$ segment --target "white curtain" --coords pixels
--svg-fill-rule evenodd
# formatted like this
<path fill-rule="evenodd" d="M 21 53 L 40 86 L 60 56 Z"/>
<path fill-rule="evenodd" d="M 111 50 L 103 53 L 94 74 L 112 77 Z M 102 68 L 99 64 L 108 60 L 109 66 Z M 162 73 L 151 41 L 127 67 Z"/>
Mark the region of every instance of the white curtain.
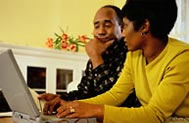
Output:
<path fill-rule="evenodd" d="M 177 1 L 178 11 L 178 15 L 177 20 L 173 29 L 170 34 L 171 37 L 174 37 L 181 40 L 186 42 L 189 43 L 189 0 L 175 0 Z"/>

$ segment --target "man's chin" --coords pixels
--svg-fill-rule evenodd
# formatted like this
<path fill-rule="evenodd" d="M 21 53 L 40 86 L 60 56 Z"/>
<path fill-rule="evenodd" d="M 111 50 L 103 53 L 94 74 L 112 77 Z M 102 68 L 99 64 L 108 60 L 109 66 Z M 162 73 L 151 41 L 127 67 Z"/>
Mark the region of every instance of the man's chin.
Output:
<path fill-rule="evenodd" d="M 101 41 L 105 43 L 106 42 L 110 41 L 115 40 L 115 38 L 111 38 L 110 40 L 110 38 L 106 39 L 100 38 L 102 39 L 98 39 Z"/>

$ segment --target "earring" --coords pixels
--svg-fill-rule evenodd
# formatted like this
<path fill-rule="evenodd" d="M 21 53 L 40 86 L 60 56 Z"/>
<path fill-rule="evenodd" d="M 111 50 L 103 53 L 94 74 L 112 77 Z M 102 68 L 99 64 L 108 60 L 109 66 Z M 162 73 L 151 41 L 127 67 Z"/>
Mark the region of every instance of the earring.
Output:
<path fill-rule="evenodd" d="M 147 34 L 144 32 L 142 32 L 141 35 L 143 37 Z"/>

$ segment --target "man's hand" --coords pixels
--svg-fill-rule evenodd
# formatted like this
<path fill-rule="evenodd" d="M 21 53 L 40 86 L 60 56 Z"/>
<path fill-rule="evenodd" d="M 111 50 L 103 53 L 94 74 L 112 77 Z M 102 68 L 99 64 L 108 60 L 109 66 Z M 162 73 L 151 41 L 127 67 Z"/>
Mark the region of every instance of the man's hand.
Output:
<path fill-rule="evenodd" d="M 40 94 L 38 98 L 38 99 L 48 101 L 52 100 L 57 97 L 59 97 L 61 96 L 57 94 L 47 93 L 42 93 L 44 94 Z"/>
<path fill-rule="evenodd" d="M 95 38 L 91 40 L 87 43 L 85 47 L 86 51 L 92 62 L 93 66 L 93 68 L 95 68 L 101 64 L 105 63 L 104 62 L 102 58 L 102 53 L 105 52 L 108 47 L 112 44 L 114 40 L 104 41 L 102 41 L 96 37 Z"/>
<path fill-rule="evenodd" d="M 55 97 L 54 99 L 46 102 L 43 108 L 43 113 L 46 115 L 51 115 L 57 112 L 56 111 L 56 110 L 60 105 L 61 100 L 60 97 Z"/>
<path fill-rule="evenodd" d="M 57 106 L 61 105 L 60 104 L 60 99 L 61 101 L 60 96 L 60 95 L 48 93 L 43 93 L 45 94 L 39 94 L 41 95 L 37 98 L 41 99 L 39 100 L 43 100 L 47 101 L 44 105 L 43 109 L 43 113 L 46 115 L 50 115 L 54 113 L 56 110 Z"/>

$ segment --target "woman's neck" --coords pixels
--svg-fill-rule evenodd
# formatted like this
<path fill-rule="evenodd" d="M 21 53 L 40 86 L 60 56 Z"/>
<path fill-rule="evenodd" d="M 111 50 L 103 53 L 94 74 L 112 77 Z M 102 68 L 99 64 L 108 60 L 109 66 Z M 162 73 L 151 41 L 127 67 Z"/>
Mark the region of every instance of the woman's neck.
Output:
<path fill-rule="evenodd" d="M 161 39 L 153 38 L 152 37 L 150 38 L 147 40 L 146 39 L 146 44 L 144 48 L 143 49 L 143 53 L 146 59 L 146 62 L 147 64 L 153 61 L 164 49 L 167 43 L 167 41 L 159 40 Z"/>

